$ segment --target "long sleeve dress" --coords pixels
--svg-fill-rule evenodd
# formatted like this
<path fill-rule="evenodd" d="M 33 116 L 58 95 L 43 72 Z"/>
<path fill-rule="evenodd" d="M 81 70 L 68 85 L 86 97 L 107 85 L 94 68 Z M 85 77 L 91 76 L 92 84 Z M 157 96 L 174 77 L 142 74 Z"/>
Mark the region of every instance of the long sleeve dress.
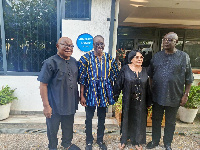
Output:
<path fill-rule="evenodd" d="M 149 85 L 148 80 L 147 69 L 142 67 L 142 71 L 138 73 L 138 77 L 136 73 L 137 72 L 132 71 L 127 64 L 126 66 L 125 64 L 121 70 L 119 75 L 115 83 L 114 89 L 114 93 L 117 98 L 120 93 L 122 89 L 123 96 L 122 101 L 122 113 L 121 132 L 122 136 L 120 142 L 126 144 L 128 139 L 130 139 L 133 145 L 140 144 L 145 144 L 146 142 L 146 127 L 147 109 L 147 105 L 151 104 L 151 99 L 149 95 Z"/>

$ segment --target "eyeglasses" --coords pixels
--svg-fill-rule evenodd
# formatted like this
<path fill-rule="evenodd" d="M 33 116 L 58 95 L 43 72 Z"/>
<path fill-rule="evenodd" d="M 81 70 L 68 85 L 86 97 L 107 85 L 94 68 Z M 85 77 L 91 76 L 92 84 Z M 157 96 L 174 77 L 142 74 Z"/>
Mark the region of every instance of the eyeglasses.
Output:
<path fill-rule="evenodd" d="M 163 38 L 163 41 L 166 42 L 170 42 L 170 43 L 174 41 L 176 39 L 173 39 Z"/>
<path fill-rule="evenodd" d="M 60 45 L 72 48 L 75 46 L 73 45 L 68 45 L 63 43 L 59 43 Z"/>
<path fill-rule="evenodd" d="M 104 43 L 100 42 L 102 43 L 94 43 L 94 46 L 104 46 Z"/>
<path fill-rule="evenodd" d="M 143 59 L 145 57 L 141 56 L 134 56 L 134 58 L 139 59 Z"/>

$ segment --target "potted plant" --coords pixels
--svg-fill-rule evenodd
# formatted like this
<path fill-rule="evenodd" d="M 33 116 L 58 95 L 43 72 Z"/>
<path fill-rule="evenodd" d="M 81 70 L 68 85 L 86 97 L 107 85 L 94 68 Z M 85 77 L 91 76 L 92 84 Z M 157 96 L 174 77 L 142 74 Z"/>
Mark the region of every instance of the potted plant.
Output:
<path fill-rule="evenodd" d="M 183 108 L 181 105 L 178 111 L 179 116 L 181 121 L 189 123 L 193 123 L 194 120 L 198 111 L 198 109 L 200 106 L 200 86 L 191 86 L 190 92 L 189 93 L 188 100 L 184 106 Z"/>
<path fill-rule="evenodd" d="M 152 125 L 152 107 L 151 105 L 148 109 L 147 120 L 147 127 L 153 126 Z M 162 127 L 165 126 L 165 115 L 163 115 L 163 119 L 161 125 Z"/>
<path fill-rule="evenodd" d="M 15 90 L 16 89 L 11 89 L 8 85 L 6 86 L 4 88 L 4 85 L 0 91 L 0 120 L 1 120 L 5 119 L 9 117 L 11 102 L 16 99 L 18 98 L 13 95 L 13 94 Z"/>
<path fill-rule="evenodd" d="M 115 111 L 115 117 L 117 120 L 119 125 L 121 125 L 121 121 L 122 109 L 122 99 L 123 95 L 124 94 L 120 93 L 118 100 L 114 105 Z"/>

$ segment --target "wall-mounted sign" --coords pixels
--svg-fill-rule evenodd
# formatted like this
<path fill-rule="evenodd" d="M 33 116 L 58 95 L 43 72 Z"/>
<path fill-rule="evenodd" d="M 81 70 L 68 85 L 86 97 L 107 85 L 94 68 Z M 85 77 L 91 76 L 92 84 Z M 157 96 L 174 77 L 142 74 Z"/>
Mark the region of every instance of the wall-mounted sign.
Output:
<path fill-rule="evenodd" d="M 93 48 L 93 38 L 90 34 L 86 33 L 79 35 L 79 37 L 77 39 L 77 45 L 80 50 L 86 52 L 91 51 Z"/>

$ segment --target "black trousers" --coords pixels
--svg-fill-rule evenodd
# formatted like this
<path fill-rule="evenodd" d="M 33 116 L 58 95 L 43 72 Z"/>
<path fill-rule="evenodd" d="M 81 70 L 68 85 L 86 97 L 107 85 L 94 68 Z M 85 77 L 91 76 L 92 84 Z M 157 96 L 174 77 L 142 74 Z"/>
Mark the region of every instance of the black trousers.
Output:
<path fill-rule="evenodd" d="M 92 121 L 96 107 L 97 106 L 88 106 L 85 108 L 86 112 L 86 122 L 85 120 L 86 128 L 86 144 L 91 143 L 91 144 L 93 143 L 92 126 Z M 105 125 L 106 109 L 106 107 L 97 107 L 98 124 L 97 135 L 97 142 L 103 142 L 103 140 Z"/>
<path fill-rule="evenodd" d="M 153 104 L 152 113 L 153 111 L 152 118 L 152 140 L 155 142 L 159 142 L 161 137 L 161 123 L 163 118 L 164 110 L 165 112 L 165 122 L 164 135 L 163 139 L 164 145 L 171 145 L 172 142 L 175 129 L 176 121 L 176 115 L 179 107 L 174 107 L 166 106 L 158 105 L 160 104 L 154 102 Z"/>
<path fill-rule="evenodd" d="M 62 141 L 61 145 L 66 148 L 70 146 L 73 138 L 73 130 L 74 118 L 74 114 L 72 115 L 66 115 L 52 114 L 51 118 L 46 118 L 47 130 L 47 134 L 49 142 L 48 148 L 54 150 L 54 149 L 56 150 L 57 148 L 58 142 L 57 135 L 59 128 L 60 123 L 61 123 L 62 135 Z"/>

